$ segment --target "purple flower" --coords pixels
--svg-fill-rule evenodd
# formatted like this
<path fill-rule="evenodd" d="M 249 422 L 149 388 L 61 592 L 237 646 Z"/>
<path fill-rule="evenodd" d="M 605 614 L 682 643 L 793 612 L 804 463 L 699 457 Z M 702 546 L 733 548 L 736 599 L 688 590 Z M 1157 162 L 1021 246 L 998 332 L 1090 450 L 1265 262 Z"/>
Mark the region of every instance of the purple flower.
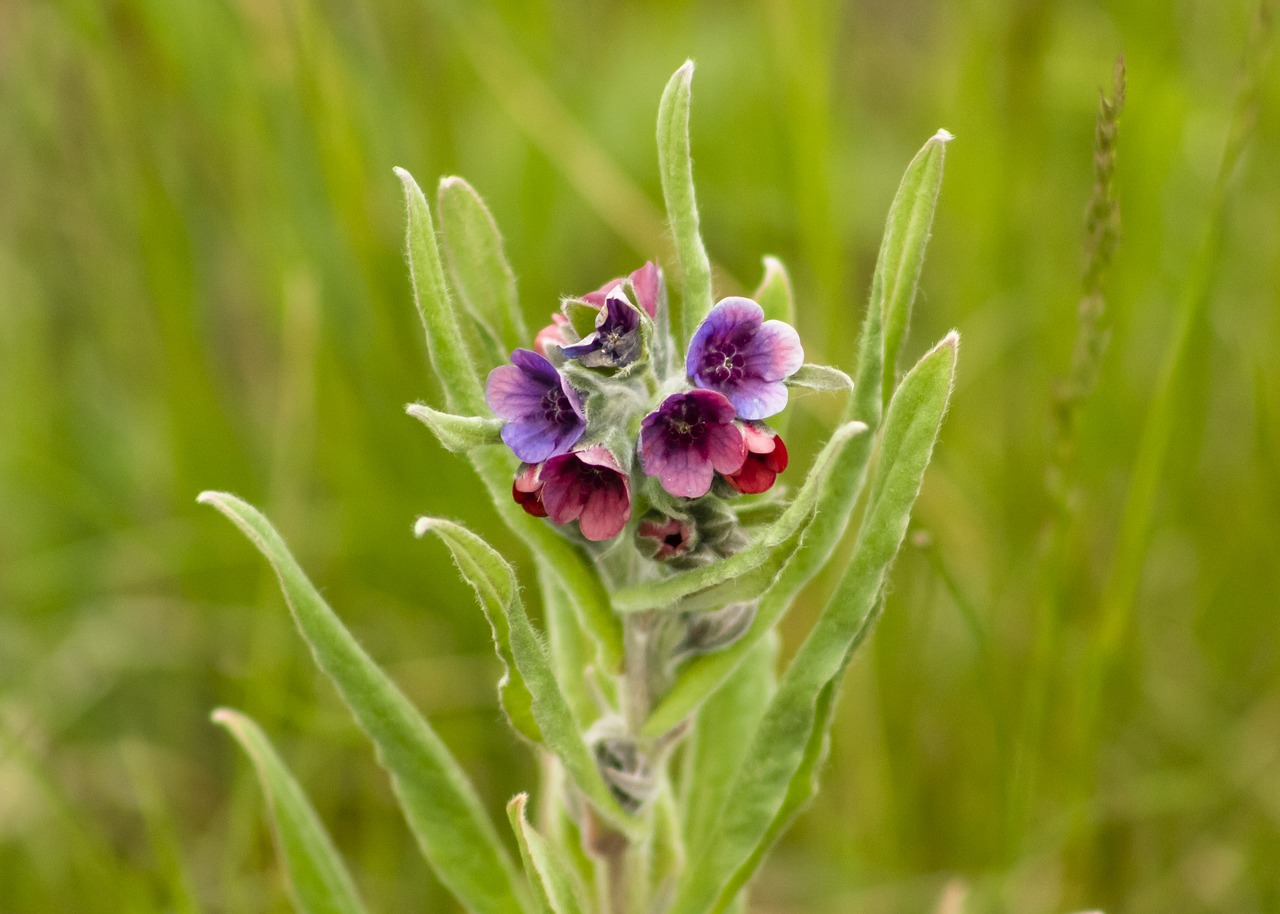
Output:
<path fill-rule="evenodd" d="M 598 541 L 613 538 L 624 528 L 631 515 L 629 478 L 606 448 L 597 446 L 551 458 L 541 468 L 541 503 L 553 523 L 565 524 L 578 519 L 580 532 L 587 540 Z"/>
<path fill-rule="evenodd" d="M 781 411 L 786 406 L 788 394 L 784 379 L 795 373 L 803 363 L 803 352 L 797 332 L 786 323 L 776 320 L 764 321 L 762 308 L 749 298 L 729 297 L 719 302 L 698 327 L 690 343 L 686 363 L 687 373 L 697 387 L 721 392 L 731 401 L 741 418 L 752 420 L 764 419 Z"/>
<path fill-rule="evenodd" d="M 730 474 L 740 470 L 748 453 L 743 434 L 734 421 L 735 407 L 723 394 L 707 390 L 695 390 L 667 397 L 656 411 L 646 416 L 640 426 L 640 452 L 644 473 L 657 477 L 663 488 L 673 496 L 699 497 L 709 492 L 715 473 Z"/>
<path fill-rule="evenodd" d="M 634 362 L 640 353 L 639 313 L 629 302 L 619 286 L 608 293 L 595 324 L 596 329 L 576 344 L 560 348 L 566 357 L 579 359 L 585 367 L 624 367 Z"/>
<path fill-rule="evenodd" d="M 512 364 L 493 369 L 488 376 L 486 387 L 486 401 L 495 414 L 507 421 L 501 431 L 501 438 L 523 462 L 538 463 L 556 455 L 566 453 L 583 435 L 586 425 L 585 416 L 577 393 L 546 358 L 530 350 L 516 349 L 511 356 Z"/>

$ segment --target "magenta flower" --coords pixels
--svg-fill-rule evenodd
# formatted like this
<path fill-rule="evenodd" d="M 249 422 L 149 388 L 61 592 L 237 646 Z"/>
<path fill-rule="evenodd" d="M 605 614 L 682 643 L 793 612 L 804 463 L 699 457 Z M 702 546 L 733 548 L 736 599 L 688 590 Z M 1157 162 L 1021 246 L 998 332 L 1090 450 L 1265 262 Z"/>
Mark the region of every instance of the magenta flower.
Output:
<path fill-rule="evenodd" d="M 640 314 L 629 302 L 621 288 L 615 287 L 607 296 L 595 324 L 596 329 L 574 345 L 560 345 L 565 357 L 577 359 L 586 367 L 624 367 L 634 362 L 640 354 L 641 345 L 639 329 Z"/>
<path fill-rule="evenodd" d="M 782 438 L 776 432 L 759 422 L 743 422 L 741 426 L 748 453 L 740 470 L 725 477 L 727 482 L 737 491 L 744 494 L 758 494 L 766 491 L 773 486 L 777 475 L 787 468 L 788 462 L 788 453 Z"/>
<path fill-rule="evenodd" d="M 565 524 L 578 519 L 580 532 L 587 540 L 598 541 L 613 538 L 626 526 L 631 514 L 629 478 L 606 448 L 597 446 L 550 458 L 541 468 L 541 503 L 550 519 L 557 524 Z"/>
<path fill-rule="evenodd" d="M 516 349 L 511 356 L 512 364 L 493 369 L 488 376 L 486 387 L 486 402 L 498 417 L 507 420 L 501 431 L 501 438 L 523 462 L 536 463 L 567 452 L 582 436 L 586 427 L 585 415 L 578 394 L 547 359 L 530 350 Z"/>
<path fill-rule="evenodd" d="M 651 319 L 656 319 L 661 290 L 662 278 L 661 272 L 654 262 L 649 261 L 625 278 L 611 280 L 595 291 L 582 296 L 583 300 L 599 308 L 603 308 L 610 293 L 619 288 L 626 280 L 630 279 L 638 304 Z"/>
<path fill-rule="evenodd" d="M 640 453 L 644 472 L 659 479 L 660 484 L 670 494 L 685 497 L 701 497 L 709 491 L 716 472 L 730 474 L 738 471 L 746 458 L 747 450 L 742 432 L 734 422 L 735 407 L 723 394 L 707 390 L 694 390 L 667 397 L 656 411 L 646 416 L 642 422 L 640 434 Z"/>
<path fill-rule="evenodd" d="M 779 320 L 764 321 L 762 308 L 749 298 L 729 297 L 718 303 L 698 327 L 690 343 L 686 363 L 687 373 L 697 387 L 722 393 L 731 401 L 741 418 L 752 420 L 764 419 L 781 411 L 787 404 L 788 394 L 784 379 L 795 373 L 803 363 L 803 350 L 795 329 Z"/>

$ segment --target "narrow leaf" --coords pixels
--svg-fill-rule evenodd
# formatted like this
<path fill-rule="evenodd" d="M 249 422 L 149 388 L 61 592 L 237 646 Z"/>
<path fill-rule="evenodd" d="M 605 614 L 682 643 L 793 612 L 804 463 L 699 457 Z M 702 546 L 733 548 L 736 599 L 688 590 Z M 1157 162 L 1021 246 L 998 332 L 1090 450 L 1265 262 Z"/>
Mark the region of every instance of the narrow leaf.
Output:
<path fill-rule="evenodd" d="M 921 270 L 940 186 L 945 146 L 952 136 L 941 129 L 924 146 L 908 166 L 890 209 L 873 277 L 869 303 L 859 338 L 858 361 L 854 374 L 855 394 L 847 413 L 849 417 L 863 420 L 874 428 L 879 424 L 884 405 L 892 393 L 898 351 L 904 339 Z"/>
<path fill-rule="evenodd" d="M 513 798 L 507 805 L 507 813 L 520 847 L 526 870 L 532 883 L 537 887 L 541 906 L 552 914 L 585 914 L 587 908 L 584 903 L 585 891 L 578 882 L 574 872 L 555 854 L 553 849 L 528 821 L 525 812 L 528 796 L 522 793 Z"/>
<path fill-rule="evenodd" d="M 851 391 L 854 387 L 853 380 L 844 372 L 834 367 L 816 364 L 804 364 L 796 373 L 786 380 L 787 386 L 804 388 L 821 391 Z"/>
<path fill-rule="evenodd" d="M 712 288 L 710 262 L 701 238 L 693 178 L 689 131 L 691 84 L 694 66 L 692 61 L 687 61 L 671 78 L 662 95 L 658 113 L 657 140 L 660 175 L 668 218 L 675 246 L 681 281 L 680 300 L 671 303 L 671 331 L 678 350 L 682 350 L 698 324 L 712 306 Z"/>
<path fill-rule="evenodd" d="M 502 420 L 491 417 L 479 417 L 459 416 L 438 411 L 420 403 L 406 406 L 406 412 L 421 421 L 430 428 L 443 447 L 453 453 L 465 454 L 477 447 L 502 443 L 500 435 Z"/>
<path fill-rule="evenodd" d="M 502 238 L 495 221 L 479 194 L 461 177 L 446 177 L 441 180 L 438 192 L 438 206 L 444 250 L 453 288 L 465 309 L 497 346 L 496 363 L 515 347 L 530 345 L 532 341 L 518 306 L 515 276 L 506 257 Z"/>
<path fill-rule="evenodd" d="M 753 299 L 761 306 L 766 320 L 773 319 L 780 320 L 789 324 L 795 324 L 795 310 L 793 290 L 788 273 L 780 260 L 771 256 L 764 256 L 763 261 L 765 273 L 760 285 L 753 294 Z"/>
<path fill-rule="evenodd" d="M 329 676 L 378 751 L 379 760 L 390 776 L 401 806 L 423 852 L 444 885 L 475 914 L 504 914 L 526 910 L 518 885 L 519 878 L 473 788 L 443 743 L 404 695 L 361 648 L 307 578 L 276 531 L 261 513 L 229 493 L 203 492 L 197 499 L 218 509 L 236 525 L 271 563 L 299 630 L 310 647 L 318 666 Z"/>
<path fill-rule="evenodd" d="M 511 499 L 511 480 L 515 477 L 512 457 L 500 449 L 472 450 L 468 456 L 490 495 L 495 506 L 512 531 L 522 538 L 537 558 L 539 566 L 549 569 L 573 604 L 583 629 L 590 635 L 597 650 L 599 670 L 607 675 L 620 671 L 623 655 L 621 622 L 611 608 L 609 596 L 591 559 L 583 548 L 562 536 L 548 522 L 526 515 Z"/>
<path fill-rule="evenodd" d="M 430 531 L 436 533 L 449 549 L 458 570 L 473 589 L 490 626 L 495 648 L 504 667 L 504 674 L 499 683 L 500 701 L 509 721 L 518 734 L 538 745 L 544 741 L 533 711 L 533 697 L 514 657 L 511 646 L 509 618 L 511 604 L 518 599 L 517 591 L 518 585 L 513 569 L 501 556 L 479 537 L 454 524 L 424 517 L 418 519 L 413 530 L 420 538 Z"/>
<path fill-rule="evenodd" d="M 827 482 L 841 463 L 840 457 L 849 449 L 851 441 L 867 430 L 862 423 L 852 422 L 838 428 L 817 458 L 805 482 L 782 516 L 746 548 L 719 562 L 682 572 L 663 579 L 620 589 L 614 596 L 614 607 L 620 612 L 634 612 L 677 607 L 681 610 L 719 608 L 732 602 L 758 595 L 777 574 L 795 547 L 793 540 L 812 516 Z"/>
<path fill-rule="evenodd" d="M 708 843 L 694 850 L 691 874 L 672 907 L 672 914 L 700 914 L 722 908 L 750 873 L 745 867 L 763 856 L 763 850 L 777 835 L 774 827 L 793 793 L 795 778 L 812 755 L 813 740 L 825 735 L 814 729 L 822 715 L 823 693 L 840 678 L 849 659 L 871 629 L 889 568 L 905 536 L 908 520 L 946 408 L 953 380 L 958 339 L 953 332 L 928 354 L 907 375 L 891 402 L 885 423 L 880 462 L 873 477 L 868 507 L 850 565 L 820 617 L 789 666 L 745 753 Z"/>
<path fill-rule="evenodd" d="M 229 708 L 220 708 L 212 714 L 213 721 L 227 729 L 240 745 L 253 764 L 268 803 L 273 833 L 293 905 L 298 914 L 363 914 L 365 909 L 352 880 L 330 837 L 299 784 L 276 753 L 266 736 L 252 719 Z"/>
<path fill-rule="evenodd" d="M 415 530 L 416 534 L 434 533 L 444 541 L 460 564 L 483 578 L 483 582 L 499 599 L 496 608 L 506 616 L 511 654 L 531 700 L 530 708 L 546 747 L 558 756 L 578 787 L 611 823 L 625 831 L 634 830 L 634 823 L 622 810 L 604 782 L 594 758 L 582 735 L 582 726 L 575 720 L 554 672 L 545 646 L 529 620 L 515 585 L 514 573 L 508 563 L 482 539 L 460 525 L 443 519 L 419 518 Z"/>
<path fill-rule="evenodd" d="M 726 747 L 747 745 L 776 686 L 775 666 L 778 653 L 778 637 L 772 628 L 768 636 L 756 642 L 745 660 L 700 708 L 691 731 L 684 744 L 684 774 L 681 799 L 684 842 L 687 847 L 705 847 L 719 811 L 723 806 L 739 761 L 737 754 L 725 751 Z"/>
<path fill-rule="evenodd" d="M 448 293 L 429 206 L 419 187 L 407 171 L 399 168 L 394 170 L 404 186 L 407 212 L 407 250 L 416 306 L 424 328 L 429 356 L 436 375 L 442 384 L 448 406 L 452 411 L 472 415 L 488 415 L 474 356 L 468 349 L 455 309 Z"/>

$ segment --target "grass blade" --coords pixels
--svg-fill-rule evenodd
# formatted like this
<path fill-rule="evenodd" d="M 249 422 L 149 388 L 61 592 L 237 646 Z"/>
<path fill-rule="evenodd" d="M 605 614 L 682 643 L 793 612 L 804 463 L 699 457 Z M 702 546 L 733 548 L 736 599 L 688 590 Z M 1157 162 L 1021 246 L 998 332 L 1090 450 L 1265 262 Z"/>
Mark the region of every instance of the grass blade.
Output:
<path fill-rule="evenodd" d="M 268 803 L 273 832 L 293 906 L 301 914 L 363 914 L 365 909 L 353 882 L 330 837 L 302 789 L 280 758 L 259 726 L 249 717 L 228 708 L 220 708 L 213 713 L 212 720 L 229 731 L 252 761 Z"/>
<path fill-rule="evenodd" d="M 320 668 L 328 675 L 376 747 L 380 763 L 388 771 L 401 806 L 423 852 L 444 885 L 475 914 L 503 914 L 526 910 L 516 871 L 470 782 L 439 738 L 404 695 L 361 648 L 307 578 L 276 531 L 261 513 L 229 493 L 203 492 L 197 499 L 218 509 L 236 525 L 271 563 L 298 627 Z"/>

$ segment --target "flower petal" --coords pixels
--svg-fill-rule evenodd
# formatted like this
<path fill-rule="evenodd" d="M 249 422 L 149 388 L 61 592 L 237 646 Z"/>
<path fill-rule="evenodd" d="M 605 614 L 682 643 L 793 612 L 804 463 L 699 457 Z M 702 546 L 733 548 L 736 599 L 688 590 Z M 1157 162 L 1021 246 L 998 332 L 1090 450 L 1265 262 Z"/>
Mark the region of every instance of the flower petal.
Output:
<path fill-rule="evenodd" d="M 486 383 L 486 401 L 495 414 L 501 418 L 509 420 L 517 419 L 529 414 L 538 409 L 546 388 L 515 365 L 504 365 L 493 369 L 489 374 Z"/>
<path fill-rule="evenodd" d="M 654 262 L 650 261 L 645 263 L 642 267 L 630 274 L 630 279 L 637 298 L 637 302 L 640 306 L 651 319 L 656 319 L 662 277 L 660 271 Z"/>
<path fill-rule="evenodd" d="M 609 473 L 607 479 L 598 479 L 587 499 L 579 518 L 579 529 L 583 536 L 589 541 L 599 541 L 613 538 L 625 527 L 631 516 L 629 484 L 625 476 Z"/>
<path fill-rule="evenodd" d="M 750 373 L 768 381 L 779 381 L 795 373 L 803 365 L 804 353 L 797 331 L 787 323 L 777 320 L 769 320 L 764 323 L 747 348 L 746 353 Z"/>
<path fill-rule="evenodd" d="M 727 392 L 728 398 L 736 409 L 738 416 L 743 419 L 760 420 L 775 415 L 785 409 L 789 398 L 787 386 L 781 381 L 766 381 L 755 378 L 746 378 L 735 389 Z"/>

